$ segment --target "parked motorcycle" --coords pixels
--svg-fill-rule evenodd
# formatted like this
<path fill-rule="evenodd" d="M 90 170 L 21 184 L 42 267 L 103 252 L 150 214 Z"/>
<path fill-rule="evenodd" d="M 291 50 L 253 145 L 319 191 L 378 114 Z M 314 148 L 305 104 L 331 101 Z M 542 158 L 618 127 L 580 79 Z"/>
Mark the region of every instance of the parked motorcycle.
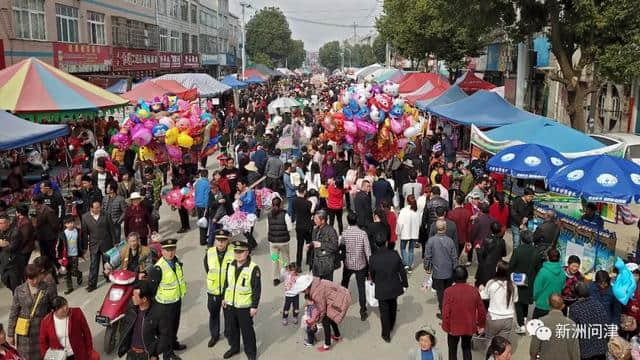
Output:
<path fill-rule="evenodd" d="M 117 337 L 119 332 L 120 320 L 124 317 L 133 293 L 133 283 L 135 282 L 137 274 L 131 271 L 125 270 L 112 270 L 109 275 L 109 279 L 112 285 L 107 293 L 100 309 L 97 313 L 95 319 L 97 323 L 106 327 L 104 338 L 104 352 L 108 354 L 112 353 L 117 343 Z"/>

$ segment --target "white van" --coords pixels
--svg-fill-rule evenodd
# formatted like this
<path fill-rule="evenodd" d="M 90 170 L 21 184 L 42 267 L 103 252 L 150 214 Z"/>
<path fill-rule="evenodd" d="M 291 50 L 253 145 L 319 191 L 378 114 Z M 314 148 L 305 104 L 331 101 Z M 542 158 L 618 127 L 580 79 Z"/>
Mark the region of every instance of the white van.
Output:
<path fill-rule="evenodd" d="M 624 157 L 629 160 L 630 160 L 639 165 L 640 165 L 640 136 L 636 134 L 628 133 L 608 133 L 604 134 L 591 134 L 590 137 L 600 142 L 606 146 L 614 145 L 620 143 L 624 143 Z"/>

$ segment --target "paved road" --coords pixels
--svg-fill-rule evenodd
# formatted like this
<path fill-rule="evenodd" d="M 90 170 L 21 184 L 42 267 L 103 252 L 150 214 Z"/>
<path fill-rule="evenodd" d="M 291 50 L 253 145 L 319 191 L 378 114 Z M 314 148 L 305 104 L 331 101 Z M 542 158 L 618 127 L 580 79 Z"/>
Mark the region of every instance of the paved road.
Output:
<path fill-rule="evenodd" d="M 422 270 L 418 268 L 409 277 L 410 286 L 406 294 L 399 298 L 399 311 L 396 329 L 392 334 L 392 343 L 386 344 L 380 337 L 380 323 L 377 310 L 372 311 L 367 321 L 362 322 L 359 317 L 359 307 L 357 303 L 357 290 L 353 276 L 350 286 L 354 303 L 340 328 L 345 338 L 328 353 L 319 353 L 313 348 L 306 348 L 303 344 L 304 333 L 300 327 L 291 324 L 285 327 L 281 325 L 281 311 L 284 301 L 282 285 L 274 287 L 270 278 L 271 264 L 266 241 L 266 220 L 262 219 L 254 230 L 259 246 L 252 257 L 263 270 L 263 293 L 255 323 L 257 335 L 259 357 L 263 359 L 280 359 L 288 356 L 297 359 L 365 359 L 405 359 L 408 349 L 415 347 L 414 332 L 424 324 L 429 324 L 440 330 L 438 320 L 435 316 L 437 309 L 435 293 L 424 293 L 420 288 L 423 278 Z M 163 236 L 177 236 L 180 240 L 177 253 L 184 264 L 188 290 L 182 309 L 182 321 L 179 332 L 179 339 L 189 347 L 181 354 L 184 359 L 222 359 L 222 355 L 228 348 L 226 341 L 221 341 L 212 349 L 207 348 L 208 334 L 205 275 L 202 263 L 205 249 L 198 244 L 198 233 L 192 218 L 192 230 L 184 234 L 174 234 L 179 227 L 178 214 L 164 205 L 161 210 L 161 232 Z M 82 308 L 90 324 L 96 349 L 102 349 L 103 344 L 104 328 L 92 321 L 107 291 L 108 285 L 101 283 L 97 291 L 89 295 L 83 287 L 68 295 L 69 304 Z M 11 298 L 7 289 L 0 289 L 0 321 L 6 324 Z M 526 359 L 529 340 L 525 337 L 514 336 L 521 343 L 514 359 Z M 438 331 L 437 338 L 439 351 L 447 351 L 445 333 Z M 341 277 L 341 270 L 337 270 L 334 277 L 338 282 Z M 480 352 L 474 352 L 474 359 L 481 358 Z M 242 354 L 234 358 L 241 359 L 247 358 Z M 82 267 L 86 277 L 86 262 Z M 64 291 L 64 285 L 60 285 L 59 292 Z M 323 334 L 319 333 L 318 340 L 323 339 Z M 116 358 L 103 355 L 103 359 Z"/>

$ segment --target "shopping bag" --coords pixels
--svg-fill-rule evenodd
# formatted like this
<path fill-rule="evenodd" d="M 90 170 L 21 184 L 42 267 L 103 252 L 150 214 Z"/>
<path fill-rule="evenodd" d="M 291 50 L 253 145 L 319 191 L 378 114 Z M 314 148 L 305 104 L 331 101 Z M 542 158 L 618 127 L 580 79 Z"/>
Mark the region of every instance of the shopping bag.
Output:
<path fill-rule="evenodd" d="M 198 227 L 203 229 L 207 229 L 208 227 L 208 219 L 205 217 L 200 217 L 202 218 L 198 219 L 197 224 Z"/>
<path fill-rule="evenodd" d="M 117 269 L 120 265 L 122 259 L 120 259 L 120 254 L 121 252 L 127 244 L 127 242 L 125 241 L 121 241 L 120 243 L 106 252 L 105 255 L 109 260 L 110 265 L 113 269 Z"/>
<path fill-rule="evenodd" d="M 365 285 L 365 291 L 367 303 L 370 307 L 378 307 L 379 305 L 378 301 L 375 297 L 375 284 L 370 280 L 366 280 Z"/>

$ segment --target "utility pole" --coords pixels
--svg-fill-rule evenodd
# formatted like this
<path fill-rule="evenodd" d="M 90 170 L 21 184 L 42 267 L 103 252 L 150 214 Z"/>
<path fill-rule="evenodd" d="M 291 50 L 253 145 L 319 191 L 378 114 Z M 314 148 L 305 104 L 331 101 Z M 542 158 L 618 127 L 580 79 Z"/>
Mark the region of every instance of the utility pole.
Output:
<path fill-rule="evenodd" d="M 389 68 L 390 68 L 391 59 L 390 52 L 390 45 L 388 41 L 387 40 L 385 49 L 386 53 L 385 55 L 386 67 Z"/>
<path fill-rule="evenodd" d="M 353 45 L 355 46 L 357 42 L 357 35 L 356 31 L 357 25 L 355 21 L 354 22 L 353 26 L 354 34 L 354 40 Z"/>
<path fill-rule="evenodd" d="M 244 76 L 246 65 L 246 40 L 245 17 L 245 8 L 252 8 L 252 6 L 248 3 L 244 1 L 240 1 L 240 5 L 242 8 L 242 72 L 240 78 L 240 79 L 244 80 Z"/>

